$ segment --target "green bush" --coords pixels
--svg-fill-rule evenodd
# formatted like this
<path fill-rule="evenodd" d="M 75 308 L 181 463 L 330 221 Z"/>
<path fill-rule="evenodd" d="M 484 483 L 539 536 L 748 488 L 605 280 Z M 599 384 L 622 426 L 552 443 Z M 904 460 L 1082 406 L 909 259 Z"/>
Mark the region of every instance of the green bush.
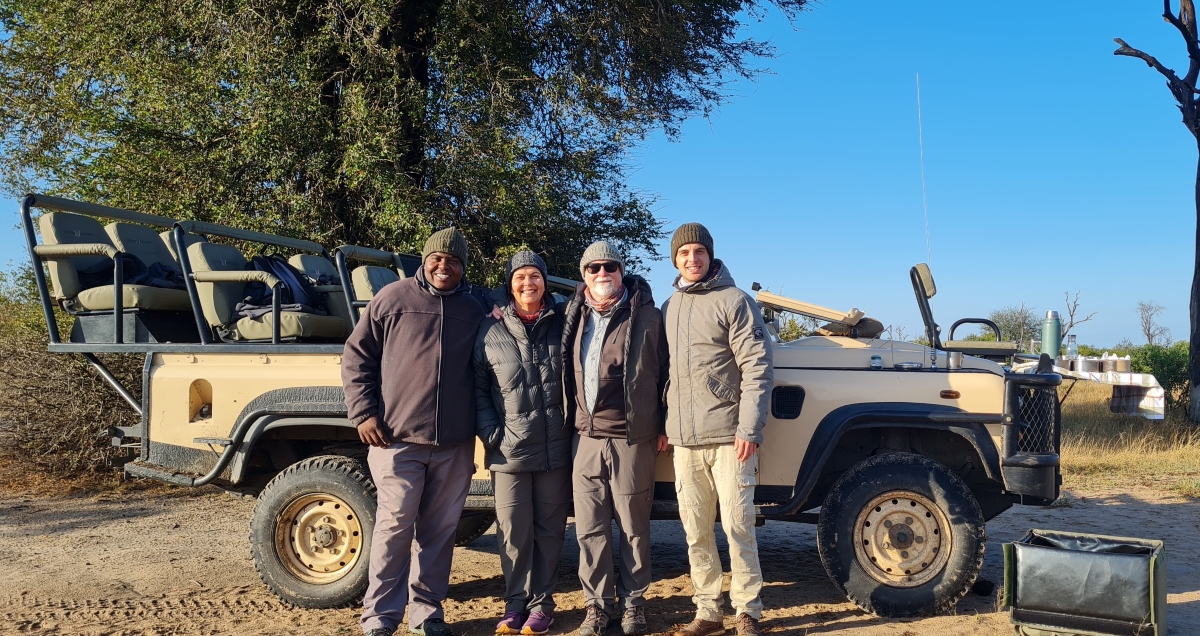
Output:
<path fill-rule="evenodd" d="M 14 272 L 0 272 L 0 461 L 19 469 L 66 477 L 76 476 L 103 470 L 123 455 L 122 449 L 113 447 L 106 431 L 109 426 L 130 426 L 137 423 L 138 416 L 86 361 L 79 356 L 49 353 L 47 328 L 33 282 L 32 270 L 25 268 Z M 142 359 L 128 355 L 103 356 L 102 361 L 135 395 L 140 394 Z M 70 315 L 59 313 L 61 331 L 68 333 L 72 324 Z"/>
<path fill-rule="evenodd" d="M 1187 408 L 1189 397 L 1188 392 L 1189 384 L 1188 361 L 1189 346 L 1187 341 L 1180 341 L 1168 346 L 1148 344 L 1132 348 L 1130 354 L 1133 372 L 1153 374 L 1165 391 L 1167 410 Z"/>

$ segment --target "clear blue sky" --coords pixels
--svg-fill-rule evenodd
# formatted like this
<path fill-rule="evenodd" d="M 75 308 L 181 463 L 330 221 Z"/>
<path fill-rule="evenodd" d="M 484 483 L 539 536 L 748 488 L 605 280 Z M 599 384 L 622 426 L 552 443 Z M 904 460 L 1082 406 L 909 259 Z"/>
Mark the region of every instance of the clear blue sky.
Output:
<path fill-rule="evenodd" d="M 1081 342 L 1107 346 L 1125 337 L 1140 341 L 1136 302 L 1150 299 L 1167 308 L 1162 319 L 1175 338 L 1187 339 L 1189 289 L 1194 251 L 1196 147 L 1159 75 L 1141 61 L 1112 55 L 1115 36 L 1156 55 L 1166 64 L 1185 70 L 1184 44 L 1153 2 L 1041 3 L 856 2 L 828 0 L 799 17 L 793 28 L 775 13 L 749 32 L 775 44 L 781 57 L 768 63 L 774 73 L 736 87 L 734 99 L 709 121 L 691 121 L 678 144 L 653 137 L 635 155 L 634 184 L 661 197 L 656 209 L 671 230 L 684 221 L 702 221 L 715 235 L 715 250 L 744 290 L 754 281 L 793 297 L 839 309 L 858 308 L 915 336 L 922 327 L 908 276 L 909 267 L 926 259 L 917 123 L 916 74 L 920 73 L 932 270 L 939 290 L 932 307 L 944 329 L 961 316 L 986 316 L 992 309 L 1023 302 L 1040 310 L 1064 308 L 1063 291 L 1080 292 L 1081 309 L 1097 317 L 1075 329 Z M 650 270 L 656 297 L 669 293 L 673 272 L 665 261 Z"/>
<path fill-rule="evenodd" d="M 734 98 L 710 119 L 689 121 L 678 143 L 652 136 L 633 153 L 632 184 L 659 197 L 655 210 L 671 230 L 683 221 L 703 221 L 715 235 L 715 250 L 745 290 L 754 281 L 793 297 L 840 309 L 856 307 L 915 336 L 921 325 L 907 274 L 909 267 L 927 258 L 918 147 L 915 77 L 920 72 L 932 267 L 938 286 L 934 312 L 946 329 L 955 319 L 1022 302 L 1041 310 L 1063 308 L 1063 291 L 1081 292 L 1082 311 L 1098 316 L 1075 330 L 1083 342 L 1106 346 L 1124 337 L 1139 341 L 1136 301 L 1149 299 L 1167 307 L 1162 320 L 1176 338 L 1186 338 L 1195 220 L 1192 190 L 1197 152 L 1160 77 L 1140 61 L 1112 56 L 1117 36 L 1182 70 L 1185 50 L 1177 33 L 1158 16 L 1158 3 L 1109 1 L 1087 5 L 1033 2 L 1010 4 L 827 0 L 790 24 L 774 11 L 747 33 L 775 44 L 781 57 L 763 63 L 772 73 L 733 87 Z M 5 206 L 0 246 L 11 259 L 23 259 L 15 201 Z M 649 271 L 657 299 L 665 299 L 674 274 L 664 260 Z"/>

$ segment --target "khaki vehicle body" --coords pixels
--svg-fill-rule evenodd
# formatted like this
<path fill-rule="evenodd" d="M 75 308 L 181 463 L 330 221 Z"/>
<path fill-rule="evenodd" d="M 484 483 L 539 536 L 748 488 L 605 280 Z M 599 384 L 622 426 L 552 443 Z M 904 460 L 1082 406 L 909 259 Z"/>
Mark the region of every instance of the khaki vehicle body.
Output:
<path fill-rule="evenodd" d="M 1004 371 L 998 364 L 984 360 L 966 357 L 960 370 L 935 373 L 895 370 L 896 362 L 928 362 L 929 348 L 905 342 L 816 336 L 774 345 L 775 387 L 801 387 L 804 392 L 803 405 L 796 419 L 782 419 L 769 414 L 761 449 L 758 483 L 762 486 L 793 487 L 817 427 L 832 412 L 847 405 L 862 403 L 868 394 L 871 402 L 920 404 L 937 403 L 969 413 L 996 414 L 1003 411 Z M 341 390 L 341 354 L 215 353 L 153 353 L 149 370 L 150 410 L 149 415 L 151 464 L 161 464 L 154 459 L 192 457 L 187 471 L 204 474 L 215 464 L 214 444 L 197 440 L 230 439 L 249 405 L 258 397 L 277 391 L 313 386 Z M 662 483 L 675 483 L 670 453 L 659 456 L 655 480 Z M 477 443 L 475 480 L 491 481 L 483 462 L 484 449 Z M 997 449 L 1001 444 L 1001 423 L 985 425 Z M 225 475 L 236 486 L 251 479 L 249 474 Z M 882 357 L 883 370 L 870 370 L 873 355 Z M 279 431 L 296 422 L 276 423 L 270 430 Z M 346 421 L 347 434 L 337 438 L 356 440 Z M 944 397 L 947 390 L 958 397 Z M 938 356 L 945 366 L 945 353 Z"/>

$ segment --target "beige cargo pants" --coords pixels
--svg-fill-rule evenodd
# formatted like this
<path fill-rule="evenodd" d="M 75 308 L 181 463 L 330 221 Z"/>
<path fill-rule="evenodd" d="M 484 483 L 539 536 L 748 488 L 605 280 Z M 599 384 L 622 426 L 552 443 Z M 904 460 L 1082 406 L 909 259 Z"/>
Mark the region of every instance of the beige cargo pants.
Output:
<path fill-rule="evenodd" d="M 723 620 L 722 569 L 717 547 L 714 527 L 719 502 L 721 526 L 728 540 L 731 568 L 730 599 L 736 614 L 744 613 L 756 619 L 761 618 L 762 604 L 760 596 L 763 580 L 756 544 L 754 496 L 758 458 L 757 453 L 744 463 L 737 459 L 733 443 L 686 447 L 674 446 L 674 466 L 679 509 L 687 540 L 692 582 L 695 590 L 693 601 L 697 607 L 696 618 L 718 622 Z"/>

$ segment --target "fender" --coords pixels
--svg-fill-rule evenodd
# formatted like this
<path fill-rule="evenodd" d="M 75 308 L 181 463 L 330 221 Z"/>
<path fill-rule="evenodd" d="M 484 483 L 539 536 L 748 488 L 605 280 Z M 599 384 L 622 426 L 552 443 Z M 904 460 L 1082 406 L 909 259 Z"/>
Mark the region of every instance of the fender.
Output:
<path fill-rule="evenodd" d="M 764 516 L 772 517 L 796 514 L 810 507 L 808 499 L 839 440 L 848 430 L 900 426 L 904 427 L 943 430 L 959 435 L 969 442 L 983 460 L 985 472 L 989 478 L 1002 483 L 999 454 L 984 425 L 1002 423 L 1004 415 L 997 413 L 967 413 L 956 407 L 910 403 L 860 403 L 837 408 L 824 417 L 818 425 L 808 446 L 798 474 L 792 499 Z"/>
<path fill-rule="evenodd" d="M 239 443 L 235 442 L 235 448 L 230 469 L 230 481 L 235 484 L 240 483 L 244 477 L 249 458 L 256 442 L 268 430 L 289 426 L 321 425 L 354 428 L 347 418 L 343 389 L 339 386 L 315 386 L 311 387 L 291 387 L 273 390 L 262 394 L 249 402 L 238 416 L 236 429 L 250 420 Z"/>

